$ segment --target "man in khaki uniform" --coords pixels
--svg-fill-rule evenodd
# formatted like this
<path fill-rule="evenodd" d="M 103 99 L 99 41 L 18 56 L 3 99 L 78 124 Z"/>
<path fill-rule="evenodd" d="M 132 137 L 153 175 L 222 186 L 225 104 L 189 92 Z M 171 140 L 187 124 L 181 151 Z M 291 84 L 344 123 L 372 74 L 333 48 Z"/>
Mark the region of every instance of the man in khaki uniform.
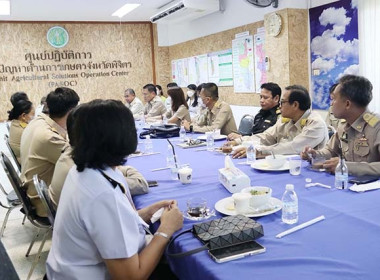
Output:
<path fill-rule="evenodd" d="M 309 145 L 316 148 L 324 147 L 328 140 L 328 134 L 327 127 L 324 121 L 318 113 L 310 111 L 311 102 L 309 94 L 306 88 L 298 85 L 295 85 L 286 87 L 284 92 L 280 101 L 281 111 L 282 118 L 277 121 L 275 125 L 263 132 L 252 136 L 246 136 L 235 140 L 229 143 L 235 145 L 240 144 L 244 141 L 260 141 L 260 145 L 256 146 L 258 152 L 258 156 L 269 154 L 272 152 L 276 154 L 299 154 L 305 145 Z M 233 158 L 240 158 L 246 156 L 246 148 L 242 147 L 235 150 L 233 154 Z"/>
<path fill-rule="evenodd" d="M 21 179 L 33 204 L 36 209 L 36 215 L 46 218 L 47 214 L 42 204 L 35 189 L 33 182 L 33 176 L 37 174 L 39 178 L 45 181 L 47 185 L 50 185 L 54 170 L 55 164 L 61 154 L 63 148 L 66 143 L 66 120 L 69 113 L 79 103 L 79 97 L 75 91 L 71 89 L 62 87 L 64 88 L 58 88 L 47 96 L 47 105 L 49 109 L 49 115 L 42 114 L 28 124 L 22 135 L 20 148 L 21 154 Z"/>
<path fill-rule="evenodd" d="M 151 84 L 148 84 L 143 87 L 143 93 L 144 101 L 146 102 L 144 110 L 145 119 L 149 121 L 149 118 L 153 119 L 157 118 L 161 119 L 161 117 L 165 112 L 166 114 L 166 109 L 164 104 L 159 96 L 157 96 L 156 89 L 155 85 Z"/>
<path fill-rule="evenodd" d="M 185 120 L 183 122 L 185 129 L 189 131 L 191 130 L 195 132 L 203 132 L 212 131 L 215 129 L 220 129 L 222 135 L 227 135 L 237 130 L 236 124 L 230 106 L 225 102 L 219 101 L 218 90 L 218 86 L 214 83 L 207 83 L 203 85 L 200 95 L 202 102 L 207 108 L 206 116 L 197 123 L 193 124 Z"/>
<path fill-rule="evenodd" d="M 140 99 L 138 97 L 137 98 L 134 90 L 130 88 L 128 88 L 127 90 L 126 88 L 124 95 L 126 102 L 125 104 L 128 109 L 130 109 L 135 119 L 140 119 L 144 114 L 144 106 Z"/>
<path fill-rule="evenodd" d="M 348 168 L 349 174 L 357 176 L 366 175 L 375 175 L 380 176 L 380 115 L 369 111 L 367 107 L 372 99 L 372 85 L 370 81 L 364 77 L 351 75 L 345 75 L 339 80 L 339 84 L 335 89 L 333 95 L 332 111 L 335 117 L 339 119 L 344 119 L 347 121 L 339 125 L 336 132 L 324 148 L 317 151 L 307 146 L 301 155 L 305 160 L 309 157 L 307 153 L 311 153 L 314 157 L 316 154 L 325 156 L 328 159 L 323 166 L 328 172 L 334 172 L 339 161 L 339 157 L 342 152 Z"/>

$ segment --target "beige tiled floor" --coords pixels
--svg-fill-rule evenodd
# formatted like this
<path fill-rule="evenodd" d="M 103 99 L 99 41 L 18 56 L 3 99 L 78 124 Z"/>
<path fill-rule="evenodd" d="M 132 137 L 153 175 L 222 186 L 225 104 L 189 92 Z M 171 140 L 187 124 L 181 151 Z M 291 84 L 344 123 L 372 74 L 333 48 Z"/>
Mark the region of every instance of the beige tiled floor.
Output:
<path fill-rule="evenodd" d="M 27 220 L 23 226 L 22 223 L 23 215 L 18 208 L 11 212 L 4 235 L 1 239 L 14 266 L 21 280 L 26 279 L 40 245 L 42 236 L 36 242 L 33 247 L 30 255 L 27 259 L 25 255 L 29 245 L 37 231 L 37 229 Z M 42 252 L 41 258 L 31 278 L 32 279 L 42 279 L 45 272 L 45 264 L 49 249 L 51 245 L 51 235 L 46 242 Z M 7 132 L 6 128 L 4 124 L 0 122 L 0 150 L 4 152 L 7 156 L 11 158 L 3 139 L 4 139 L 3 135 Z M 0 168 L 0 182 L 4 188 L 9 192 L 12 188 L 1 165 Z M 0 208 L 0 227 L 2 224 L 7 210 L 1 207 Z M 6 199 L 3 193 L 0 190 L 0 201 L 6 205 Z"/>

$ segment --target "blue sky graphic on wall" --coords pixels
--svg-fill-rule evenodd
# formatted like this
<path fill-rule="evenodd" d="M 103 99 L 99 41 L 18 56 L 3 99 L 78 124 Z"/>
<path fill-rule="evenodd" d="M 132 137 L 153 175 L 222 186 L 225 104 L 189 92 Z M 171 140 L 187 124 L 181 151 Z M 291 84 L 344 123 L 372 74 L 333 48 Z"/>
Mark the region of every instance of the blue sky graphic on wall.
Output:
<path fill-rule="evenodd" d="M 309 9 L 311 42 L 310 46 L 311 50 L 311 75 L 313 98 L 313 109 L 328 109 L 330 104 L 329 93 L 329 89 L 331 85 L 337 82 L 340 77 L 346 74 L 359 74 L 359 52 L 358 29 L 357 0 L 342 0 L 325 5 Z"/>

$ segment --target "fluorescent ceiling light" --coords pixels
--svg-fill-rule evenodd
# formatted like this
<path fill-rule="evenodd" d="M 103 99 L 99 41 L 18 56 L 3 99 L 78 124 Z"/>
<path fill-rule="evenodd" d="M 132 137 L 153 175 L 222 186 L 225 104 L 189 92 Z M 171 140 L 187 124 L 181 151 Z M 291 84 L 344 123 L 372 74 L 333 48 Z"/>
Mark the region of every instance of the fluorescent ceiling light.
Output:
<path fill-rule="evenodd" d="M 124 17 L 125 15 L 129 13 L 133 10 L 140 6 L 142 4 L 126 4 L 120 8 L 112 14 L 112 16 L 116 16 L 120 18 Z"/>
<path fill-rule="evenodd" d="M 10 15 L 10 1 L 8 0 L 1 0 L 0 3 L 0 15 Z"/>

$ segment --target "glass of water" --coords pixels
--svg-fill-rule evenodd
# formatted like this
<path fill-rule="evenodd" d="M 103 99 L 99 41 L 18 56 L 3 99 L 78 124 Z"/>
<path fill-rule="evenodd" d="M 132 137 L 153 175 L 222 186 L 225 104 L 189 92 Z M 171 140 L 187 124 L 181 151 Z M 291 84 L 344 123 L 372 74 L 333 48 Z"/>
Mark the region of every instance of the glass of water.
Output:
<path fill-rule="evenodd" d="M 207 146 L 207 150 L 209 151 L 213 151 L 214 149 L 214 133 L 212 130 L 211 132 L 207 132 L 205 133 Z"/>
<path fill-rule="evenodd" d="M 301 168 L 302 162 L 301 158 L 298 157 L 288 158 L 289 162 L 289 171 L 291 175 L 296 176 L 301 174 Z"/>

